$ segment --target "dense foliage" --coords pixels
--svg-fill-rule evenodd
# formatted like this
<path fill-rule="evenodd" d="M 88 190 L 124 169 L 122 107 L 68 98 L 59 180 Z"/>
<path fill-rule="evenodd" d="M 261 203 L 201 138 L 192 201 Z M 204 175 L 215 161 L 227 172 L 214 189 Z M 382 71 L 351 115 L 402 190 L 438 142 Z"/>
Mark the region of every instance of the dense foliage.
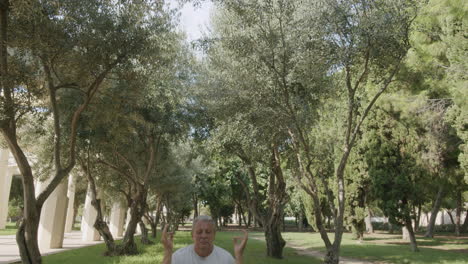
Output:
<path fill-rule="evenodd" d="M 455 233 L 459 234 L 467 229 L 468 221 L 461 222 L 468 191 L 468 120 L 467 45 L 468 4 L 461 0 L 398 1 L 380 0 L 327 1 L 321 0 L 217 0 L 212 14 L 212 30 L 189 46 L 177 30 L 177 12 L 162 1 L 80 1 L 1 1 L 0 5 L 0 130 L 23 175 L 23 197 L 12 200 L 12 217 L 24 205 L 24 218 L 17 235 L 23 263 L 42 263 L 37 244 L 38 223 L 43 202 L 73 170 L 79 177 L 81 195 L 88 184 L 98 216 L 95 226 L 104 238 L 110 255 L 133 254 L 138 252 L 134 237 L 138 225 L 143 230 L 143 243 L 150 243 L 142 219 L 149 222 L 155 238 L 158 224 L 169 224 L 174 230 L 188 217 L 209 212 L 221 228 L 231 222 L 261 228 L 265 234 L 267 256 L 282 259 L 285 242 L 281 234 L 286 216 L 294 216 L 300 229 L 308 224 L 319 233 L 326 247 L 326 263 L 338 263 L 343 232 L 351 229 L 359 240 L 371 229 L 370 216 L 383 216 L 392 224 L 409 230 L 412 249 L 417 250 L 415 235 L 424 214 L 432 212 L 426 235 L 433 236 L 436 213 L 445 208 L 454 213 Z M 105 220 L 115 201 L 130 209 L 123 245 L 116 245 Z M 38 179 L 49 182 L 48 187 L 37 196 L 33 182 Z"/>

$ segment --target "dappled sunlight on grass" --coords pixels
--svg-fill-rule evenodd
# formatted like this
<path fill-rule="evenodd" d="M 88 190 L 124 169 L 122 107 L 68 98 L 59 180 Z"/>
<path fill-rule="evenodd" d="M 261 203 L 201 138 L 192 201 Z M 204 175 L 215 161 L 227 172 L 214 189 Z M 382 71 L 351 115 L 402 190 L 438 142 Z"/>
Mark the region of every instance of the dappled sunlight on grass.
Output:
<path fill-rule="evenodd" d="M 390 263 L 413 263 L 417 264 L 430 263 L 436 263 L 457 264 L 468 263 L 468 254 L 460 252 L 423 247 L 423 245 L 441 245 L 449 247 L 457 247 L 468 249 L 468 243 L 467 239 L 452 240 L 447 238 L 419 239 L 421 252 L 411 252 L 409 245 L 403 243 L 398 235 L 379 234 L 374 236 L 369 236 L 361 243 L 351 238 L 351 234 L 345 233 L 343 239 L 341 251 L 342 256 L 358 259 L 374 261 L 384 261 Z M 65 263 L 69 264 L 80 263 L 126 263 L 149 263 L 156 264 L 161 263 L 163 255 L 163 249 L 158 237 L 152 240 L 156 242 L 154 245 L 144 246 L 139 243 L 139 238 L 137 238 L 139 251 L 143 254 L 133 256 L 111 257 L 104 257 L 105 245 L 99 245 L 61 253 L 44 257 L 44 263 L 49 264 Z M 277 263 L 310 264 L 321 263 L 319 259 L 297 255 L 295 250 L 285 247 L 284 252 L 284 259 L 278 260 L 266 257 L 266 246 L 263 232 L 249 232 L 249 239 L 245 254 L 245 264 L 273 264 Z M 318 233 L 307 233 L 287 232 L 282 234 L 287 243 L 302 246 L 315 251 L 324 251 L 323 243 Z M 231 231 L 217 232 L 215 244 L 233 253 L 233 237 L 241 235 L 241 232 Z M 178 231 L 175 236 L 174 249 L 183 247 L 192 243 L 189 231 Z M 388 242 L 393 244 L 384 244 L 383 241 Z"/>
<path fill-rule="evenodd" d="M 158 239 L 150 239 L 156 242 L 154 245 L 144 246 L 139 243 L 139 238 L 135 238 L 138 243 L 138 248 L 141 254 L 133 256 L 111 257 L 104 256 L 105 248 L 104 244 L 64 252 L 53 255 L 45 256 L 43 263 L 48 264 L 60 264 L 65 263 L 69 264 L 94 263 L 113 264 L 122 263 L 157 264 L 161 263 L 163 256 L 163 248 Z M 249 239 L 245 252 L 244 264 L 268 264 L 281 263 L 310 264 L 321 263 L 319 260 L 311 257 L 300 256 L 292 249 L 286 248 L 284 251 L 284 259 L 278 260 L 266 257 L 266 245 L 264 241 Z M 217 232 L 215 244 L 233 253 L 233 244 L 232 237 L 241 235 L 241 232 L 232 232 Z M 189 231 L 181 231 L 176 233 L 174 240 L 174 249 L 176 250 L 192 243 L 191 237 Z"/>
<path fill-rule="evenodd" d="M 459 247 L 464 249 L 468 249 L 468 245 L 465 239 L 461 239 L 456 241 L 442 238 L 426 239 L 419 239 L 418 242 L 420 252 L 411 252 L 409 244 L 401 240 L 398 235 L 392 235 L 388 236 L 379 234 L 378 237 L 370 237 L 370 239 L 366 239 L 361 243 L 351 238 L 351 234 L 346 233 L 343 238 L 341 250 L 341 255 L 347 257 L 366 260 L 377 261 L 385 261 L 391 263 L 451 263 L 455 264 L 468 263 L 468 253 L 424 247 L 430 245 L 437 245 L 452 248 Z M 304 246 L 312 250 L 321 251 L 325 251 L 324 246 L 319 234 L 315 233 L 284 233 L 283 235 L 286 241 L 292 242 L 297 245 Z M 333 238 L 332 233 L 329 238 Z"/>

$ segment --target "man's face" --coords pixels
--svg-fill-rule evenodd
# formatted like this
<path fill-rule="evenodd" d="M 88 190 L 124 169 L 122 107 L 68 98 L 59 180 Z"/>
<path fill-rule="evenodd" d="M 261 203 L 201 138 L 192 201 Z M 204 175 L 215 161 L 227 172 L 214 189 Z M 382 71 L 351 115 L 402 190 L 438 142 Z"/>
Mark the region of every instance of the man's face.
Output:
<path fill-rule="evenodd" d="M 193 231 L 192 238 L 194 242 L 196 247 L 200 249 L 209 249 L 213 247 L 213 243 L 215 238 L 215 231 L 214 224 L 211 223 L 206 221 L 200 221 L 198 222 L 197 222 Z"/>

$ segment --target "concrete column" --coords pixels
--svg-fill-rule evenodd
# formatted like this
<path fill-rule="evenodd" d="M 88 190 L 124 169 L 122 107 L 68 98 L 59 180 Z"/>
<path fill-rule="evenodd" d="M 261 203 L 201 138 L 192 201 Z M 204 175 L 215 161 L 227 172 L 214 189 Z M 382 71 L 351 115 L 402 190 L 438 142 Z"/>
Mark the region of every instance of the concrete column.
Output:
<path fill-rule="evenodd" d="M 75 218 L 74 211 L 75 190 L 75 178 L 74 174 L 70 174 L 69 176 L 68 183 L 68 189 L 67 193 L 68 201 L 67 214 L 65 228 L 65 232 L 67 233 L 72 232 L 73 224 L 73 219 Z"/>
<path fill-rule="evenodd" d="M 91 191 L 88 185 L 88 188 L 85 203 L 82 220 L 81 231 L 82 229 L 82 240 L 85 241 L 96 241 L 100 240 L 100 235 L 99 233 L 93 226 L 95 222 L 97 216 L 97 212 L 93 206 L 91 204 L 92 199 L 91 196 Z"/>
<path fill-rule="evenodd" d="M 406 241 L 410 241 L 410 237 L 408 229 L 404 226 L 402 228 L 402 237 L 403 235 L 402 239 Z"/>
<path fill-rule="evenodd" d="M 0 152 L 0 229 L 5 229 L 8 213 L 8 205 L 11 185 L 12 179 L 12 175 L 8 169 L 9 149 L 1 149 Z"/>
<path fill-rule="evenodd" d="M 122 237 L 123 235 L 124 222 L 125 214 L 125 206 L 124 208 L 122 201 L 118 201 L 114 203 L 113 204 L 110 217 L 110 231 L 114 237 Z"/>
<path fill-rule="evenodd" d="M 436 219 L 435 225 L 436 223 L 436 225 L 440 225 L 444 224 L 444 218 L 443 220 L 444 216 L 443 211 L 439 211 L 437 214 Z"/>
<path fill-rule="evenodd" d="M 66 215 L 68 202 L 67 193 L 67 183 L 63 180 L 47 199 L 42 207 L 38 233 L 39 246 L 41 250 L 55 248 L 61 248 L 63 245 Z M 36 197 L 49 185 L 50 180 L 37 183 Z"/>

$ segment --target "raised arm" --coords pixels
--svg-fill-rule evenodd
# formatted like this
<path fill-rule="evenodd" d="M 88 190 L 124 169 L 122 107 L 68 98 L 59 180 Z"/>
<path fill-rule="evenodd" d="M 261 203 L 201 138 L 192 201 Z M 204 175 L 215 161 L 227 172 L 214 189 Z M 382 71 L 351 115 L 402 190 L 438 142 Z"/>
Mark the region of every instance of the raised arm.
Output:
<path fill-rule="evenodd" d="M 168 224 L 166 224 L 163 230 L 162 234 L 161 241 L 164 247 L 164 257 L 162 263 L 163 264 L 171 264 L 172 259 L 173 247 L 173 241 L 174 233 L 172 232 L 167 233 Z"/>
<path fill-rule="evenodd" d="M 235 256 L 236 264 L 243 264 L 243 253 L 247 243 L 248 237 L 248 233 L 246 230 L 242 230 L 244 233 L 244 235 L 240 237 L 235 237 L 233 238 L 234 246 L 234 252 Z"/>

